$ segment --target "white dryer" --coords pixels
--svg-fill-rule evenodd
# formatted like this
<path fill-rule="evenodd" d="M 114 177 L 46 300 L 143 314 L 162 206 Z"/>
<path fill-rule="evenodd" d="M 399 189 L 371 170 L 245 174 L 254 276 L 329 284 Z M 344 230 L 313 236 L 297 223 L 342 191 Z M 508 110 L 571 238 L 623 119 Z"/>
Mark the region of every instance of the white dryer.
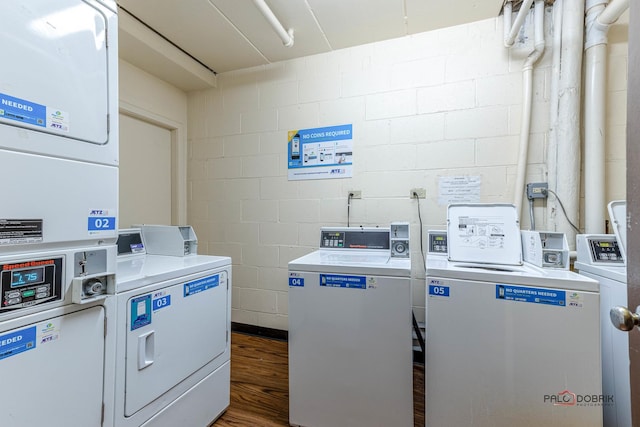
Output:
<path fill-rule="evenodd" d="M 314 427 L 329 426 L 413 426 L 413 398 L 411 261 L 400 247 L 408 248 L 408 233 L 404 243 L 393 242 L 400 257 L 391 257 L 389 228 L 322 228 L 320 250 L 289 262 L 289 421 L 291 425 Z"/>
<path fill-rule="evenodd" d="M 602 408 L 599 398 L 601 390 L 599 343 L 599 299 L 598 282 L 562 269 L 545 269 L 522 262 L 521 236 L 514 207 L 510 205 L 451 205 L 448 210 L 447 237 L 439 239 L 440 248 L 430 248 L 429 253 L 442 253 L 442 243 L 447 241 L 447 256 L 430 254 L 427 259 L 426 334 L 426 425 L 430 427 L 467 426 L 489 427 L 534 426 L 602 426 Z M 429 236 L 430 245 L 438 240 Z"/>
<path fill-rule="evenodd" d="M 197 255 L 177 256 L 146 255 L 139 230 L 123 230 L 117 244 L 121 253 L 118 260 L 116 289 L 117 309 L 116 327 L 117 333 L 115 400 L 115 427 L 144 427 L 206 426 L 222 414 L 230 403 L 230 350 L 231 259 L 227 257 Z"/>
<path fill-rule="evenodd" d="M 625 229 L 626 213 L 626 201 L 614 201 L 609 204 L 609 211 L 616 234 L 604 235 L 589 234 L 576 236 L 577 260 L 574 266 L 580 274 L 599 281 L 600 285 L 601 346 L 603 393 L 609 400 L 603 408 L 604 427 L 631 427 L 631 409 L 629 359 L 629 338 L 628 334 L 615 328 L 610 321 L 609 311 L 616 306 L 627 306 L 627 272 L 625 259 L 626 237 Z"/>

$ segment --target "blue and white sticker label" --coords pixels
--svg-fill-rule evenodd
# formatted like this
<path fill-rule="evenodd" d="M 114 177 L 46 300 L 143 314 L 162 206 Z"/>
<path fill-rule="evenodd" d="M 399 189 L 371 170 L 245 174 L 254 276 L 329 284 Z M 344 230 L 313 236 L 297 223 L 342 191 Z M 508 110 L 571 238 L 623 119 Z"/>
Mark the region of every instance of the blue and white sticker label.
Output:
<path fill-rule="evenodd" d="M 111 233 L 116 230 L 116 218 L 114 209 L 94 209 L 89 212 L 87 222 L 87 228 L 89 235 L 98 235 L 106 232 Z"/>
<path fill-rule="evenodd" d="M 445 285 L 441 284 L 440 280 L 430 280 L 428 290 L 429 296 L 446 297 L 450 297 L 450 287 Z"/>
<path fill-rule="evenodd" d="M 300 277 L 289 277 L 289 286 L 292 287 L 304 287 L 304 278 Z"/>
<path fill-rule="evenodd" d="M 46 120 L 47 110 L 46 106 L 15 97 L 10 96 L 6 94 L 0 93 L 0 117 L 6 119 L 45 128 L 47 125 Z"/>
<path fill-rule="evenodd" d="M 566 300 L 566 291 L 551 289 L 534 288 L 508 285 L 506 284 L 496 284 L 496 299 L 539 304 L 561 306 L 563 307 L 567 305 Z"/>
<path fill-rule="evenodd" d="M 190 282 L 184 284 L 184 297 L 188 297 L 196 294 L 219 286 L 220 282 L 220 276 L 221 275 L 218 274 L 210 276 Z"/>
<path fill-rule="evenodd" d="M 130 326 L 131 331 L 145 326 L 151 324 L 152 320 L 152 300 L 151 295 L 145 295 L 131 299 L 130 304 L 131 321 Z"/>
<path fill-rule="evenodd" d="M 35 126 L 49 129 L 55 131 L 69 133 L 69 113 L 65 111 L 1 93 L 0 94 L 0 118 Z"/>
<path fill-rule="evenodd" d="M 366 276 L 339 275 L 329 274 L 320 274 L 320 286 L 329 287 L 345 288 L 360 289 L 367 289 L 367 283 Z"/>
<path fill-rule="evenodd" d="M 2 335 L 0 335 L 0 360 L 31 350 L 36 349 L 36 340 L 37 330 L 36 326 Z"/>

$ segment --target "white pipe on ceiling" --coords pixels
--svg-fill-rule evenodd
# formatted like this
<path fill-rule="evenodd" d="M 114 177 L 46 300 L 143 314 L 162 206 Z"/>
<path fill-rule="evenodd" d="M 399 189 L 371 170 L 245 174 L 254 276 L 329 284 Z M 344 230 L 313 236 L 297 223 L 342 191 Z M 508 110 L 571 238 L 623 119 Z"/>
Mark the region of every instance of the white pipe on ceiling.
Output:
<path fill-rule="evenodd" d="M 285 47 L 292 47 L 294 43 L 294 30 L 291 28 L 288 30 L 285 29 L 273 12 L 266 3 L 266 0 L 253 0 L 254 3 L 281 39 Z"/>

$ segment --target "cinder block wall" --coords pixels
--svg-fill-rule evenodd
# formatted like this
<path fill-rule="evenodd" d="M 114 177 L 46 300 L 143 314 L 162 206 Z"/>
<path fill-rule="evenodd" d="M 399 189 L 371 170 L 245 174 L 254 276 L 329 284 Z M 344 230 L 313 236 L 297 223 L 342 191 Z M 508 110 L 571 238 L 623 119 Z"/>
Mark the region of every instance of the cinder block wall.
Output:
<path fill-rule="evenodd" d="M 499 18 L 219 75 L 217 89 L 188 94 L 189 180 L 189 220 L 198 234 L 201 252 L 233 257 L 233 321 L 278 329 L 287 329 L 287 262 L 317 248 L 321 225 L 347 225 L 347 191 L 362 190 L 362 199 L 351 202 L 351 225 L 386 225 L 395 220 L 411 221 L 414 313 L 419 321 L 424 319 L 425 289 L 423 261 L 419 251 L 418 203 L 408 197 L 410 188 L 427 188 L 427 198 L 419 202 L 425 230 L 445 226 L 446 206 L 438 204 L 438 185 L 440 176 L 480 176 L 482 202 L 512 202 L 521 118 L 521 66 L 532 47 L 530 40 L 509 51 L 502 44 L 502 22 Z M 342 124 L 353 124 L 354 178 L 312 181 L 287 181 L 287 130 Z M 608 199 L 625 198 L 624 156 L 626 84 L 626 40 L 623 34 L 614 39 L 610 51 L 609 83 L 611 108 L 608 121 Z M 549 123 L 550 48 L 534 71 L 534 96 L 527 182 L 546 180 L 546 141 Z M 542 229 L 546 217 L 543 204 L 536 208 L 537 228 Z M 528 227 L 528 215 L 523 215 L 522 227 Z"/>

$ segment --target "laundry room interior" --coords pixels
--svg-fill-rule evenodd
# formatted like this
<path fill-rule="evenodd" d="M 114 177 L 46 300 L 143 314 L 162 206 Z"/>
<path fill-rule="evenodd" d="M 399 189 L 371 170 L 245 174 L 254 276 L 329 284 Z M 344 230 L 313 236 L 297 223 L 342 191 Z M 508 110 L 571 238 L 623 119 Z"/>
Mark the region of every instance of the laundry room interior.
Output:
<path fill-rule="evenodd" d="M 344 0 L 340 2 L 317 0 L 65 0 L 56 5 L 30 0 L 0 16 L 0 33 L 14 44 L 0 49 L 16 66 L 0 71 L 0 159 L 9 166 L 0 172 L 8 202 L 0 210 L 0 374 L 16 384 L 0 393 L 12 409 L 0 417 L 2 427 L 41 425 L 90 427 L 323 426 L 582 426 L 629 427 L 640 424 L 640 311 L 638 203 L 630 196 L 640 183 L 633 166 L 640 157 L 640 21 L 640 6 L 632 0 Z M 67 387 L 76 390 L 70 398 L 56 397 L 36 415 L 25 402 L 30 396 L 41 401 Z M 53 359 L 61 368 L 54 376 L 44 362 Z M 70 411 L 83 406 L 73 422 Z"/>

